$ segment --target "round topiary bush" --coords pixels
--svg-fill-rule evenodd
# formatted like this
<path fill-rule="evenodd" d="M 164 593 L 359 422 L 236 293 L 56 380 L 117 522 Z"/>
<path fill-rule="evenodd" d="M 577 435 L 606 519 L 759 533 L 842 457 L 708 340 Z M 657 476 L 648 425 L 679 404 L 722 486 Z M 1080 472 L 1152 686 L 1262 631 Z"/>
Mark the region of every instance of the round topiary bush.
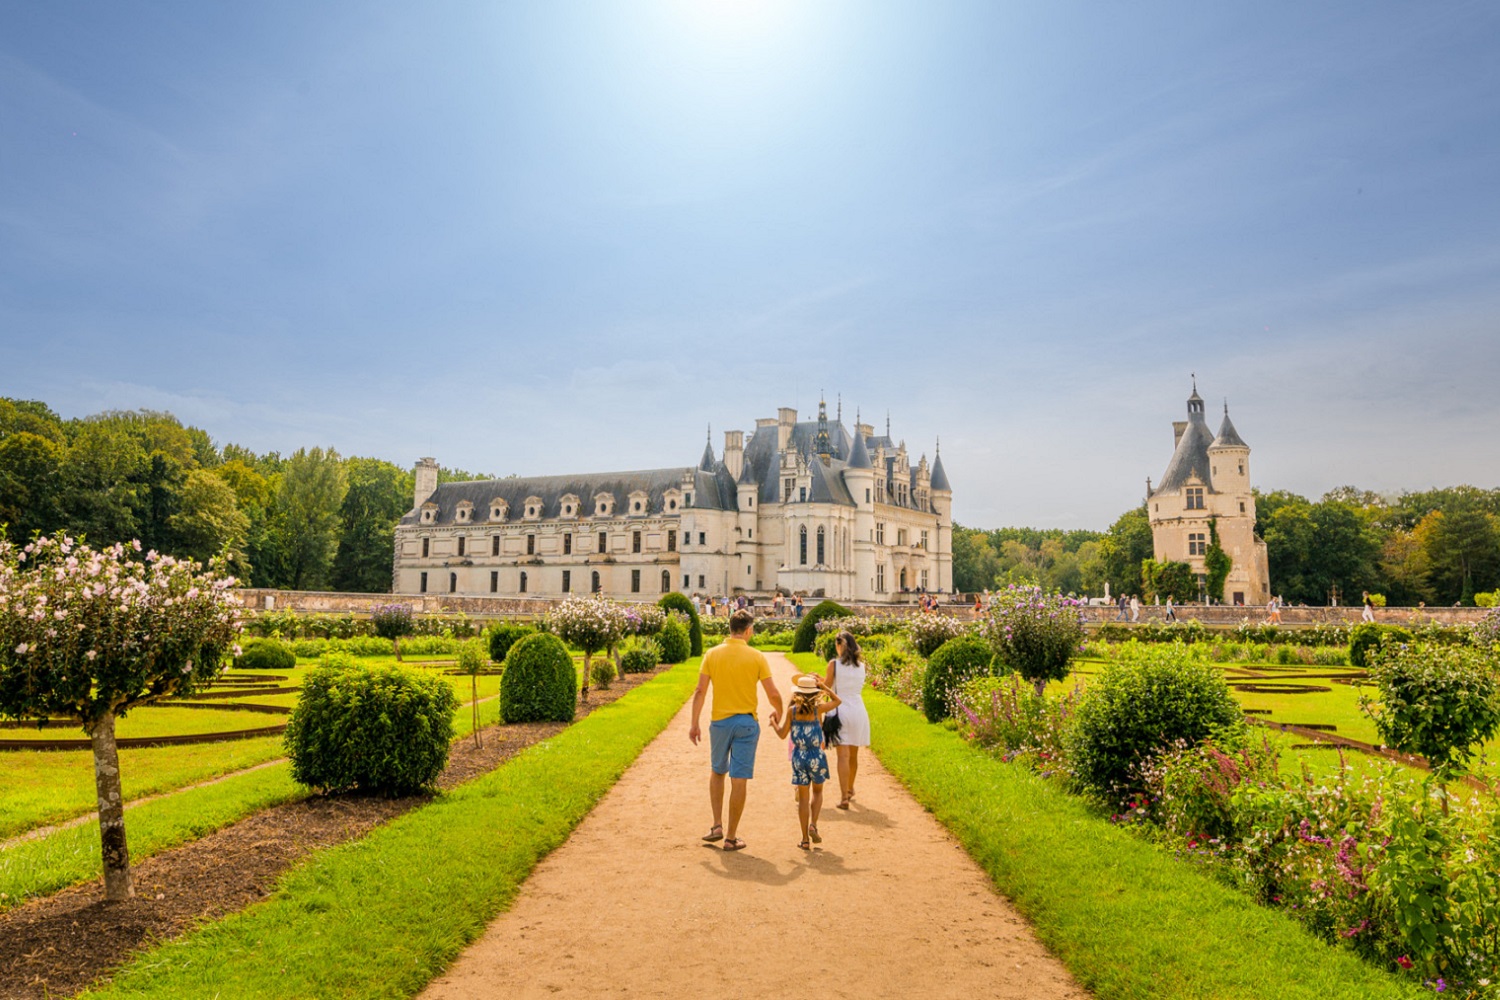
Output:
<path fill-rule="evenodd" d="M 798 626 L 793 639 L 792 652 L 814 652 L 817 633 L 816 625 L 820 620 L 831 617 L 846 617 L 852 615 L 848 609 L 831 600 L 824 600 L 805 614 Z"/>
<path fill-rule="evenodd" d="M 284 735 L 295 781 L 330 791 L 358 789 L 395 795 L 412 792 L 430 785 L 446 766 L 453 733 L 453 714 L 459 704 L 451 686 L 438 677 L 395 666 L 362 667 L 343 654 L 331 654 L 306 677 Z"/>
<path fill-rule="evenodd" d="M 645 673 L 654 670 L 658 664 L 660 655 L 656 642 L 650 639 L 631 643 L 622 653 L 620 669 L 622 673 Z"/>
<path fill-rule="evenodd" d="M 1411 631 L 1400 626 L 1364 622 L 1353 627 L 1349 634 L 1349 657 L 1351 665 L 1361 668 L 1372 667 L 1372 654 L 1378 651 L 1382 644 L 1386 642 L 1400 643 L 1412 641 L 1413 637 Z"/>
<path fill-rule="evenodd" d="M 608 689 L 613 681 L 617 676 L 615 665 L 609 657 L 599 657 L 592 662 L 590 670 L 590 677 L 594 685 L 601 689 Z"/>
<path fill-rule="evenodd" d="M 1244 715 L 1232 696 L 1222 674 L 1207 661 L 1192 654 L 1186 645 L 1143 645 L 1132 643 L 1121 648 L 1118 661 L 1108 664 L 1081 697 L 1068 738 L 1068 757 L 1074 777 L 1082 786 L 1115 801 L 1141 787 L 1143 764 L 1180 741 L 1190 746 L 1216 734 L 1244 726 Z"/>
<path fill-rule="evenodd" d="M 923 711 L 929 722 L 938 722 L 952 715 L 952 698 L 966 681 L 987 673 L 994 653 L 987 642 L 975 636 L 960 636 L 944 643 L 929 658 L 923 686 L 922 701 Z"/>
<path fill-rule="evenodd" d="M 660 662 L 670 664 L 681 663 L 691 656 L 691 642 L 688 624 L 678 614 L 669 614 L 654 640 L 660 652 Z"/>
<path fill-rule="evenodd" d="M 296 656 L 290 645 L 278 639 L 268 638 L 252 641 L 242 649 L 241 655 L 234 660 L 235 668 L 260 671 L 283 671 L 293 669 L 296 665 Z"/>
<path fill-rule="evenodd" d="M 514 644 L 523 638 L 534 633 L 534 629 L 512 622 L 500 622 L 491 627 L 488 637 L 490 659 L 496 663 L 503 662 L 507 654 Z"/>
<path fill-rule="evenodd" d="M 679 612 L 687 616 L 690 645 L 690 656 L 703 655 L 703 630 L 699 616 L 689 597 L 677 592 L 672 592 L 662 596 L 657 603 L 663 610 Z M 665 662 L 682 662 L 668 659 L 664 658 Z"/>
<path fill-rule="evenodd" d="M 537 633 L 521 639 L 508 651 L 500 692 L 500 719 L 506 723 L 541 721 L 573 721 L 577 691 L 577 680 L 572 657 L 560 639 L 553 635 Z"/>

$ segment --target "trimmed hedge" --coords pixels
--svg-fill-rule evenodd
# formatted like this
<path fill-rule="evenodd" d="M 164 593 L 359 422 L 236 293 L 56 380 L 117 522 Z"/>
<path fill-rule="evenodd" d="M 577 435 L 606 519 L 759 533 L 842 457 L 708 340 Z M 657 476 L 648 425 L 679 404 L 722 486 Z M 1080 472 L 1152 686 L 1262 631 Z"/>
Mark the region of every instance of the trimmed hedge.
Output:
<path fill-rule="evenodd" d="M 688 625 L 676 616 L 670 615 L 654 639 L 660 652 L 660 662 L 671 664 L 683 662 L 691 656 L 691 643 Z"/>
<path fill-rule="evenodd" d="M 953 695 L 968 680 L 988 673 L 995 654 L 990 645 L 978 637 L 970 635 L 950 639 L 937 649 L 928 660 L 923 686 L 922 705 L 924 714 L 930 722 L 939 722 L 951 716 Z"/>
<path fill-rule="evenodd" d="M 1364 622 L 1353 627 L 1350 632 L 1349 651 L 1349 659 L 1352 667 L 1367 668 L 1373 665 L 1370 658 L 1372 653 L 1378 652 L 1383 642 L 1412 642 L 1413 636 L 1411 631 L 1401 626 Z"/>
<path fill-rule="evenodd" d="M 512 646 L 525 637 L 534 633 L 534 629 L 511 622 L 500 622 L 493 626 L 489 632 L 488 637 L 490 659 L 496 663 L 503 662 Z"/>
<path fill-rule="evenodd" d="M 703 655 L 703 630 L 701 621 L 697 611 L 688 597 L 678 592 L 671 592 L 661 597 L 657 602 L 658 606 L 667 611 L 677 611 L 686 615 L 689 621 L 690 656 Z M 680 661 L 666 660 L 666 662 L 682 662 Z"/>
<path fill-rule="evenodd" d="M 295 780 L 304 785 L 334 791 L 357 789 L 395 794 L 409 793 L 430 785 L 445 767 L 453 734 L 453 714 L 459 703 L 450 685 L 438 677 L 395 666 L 362 667 L 344 655 L 332 654 L 304 680 L 299 700 L 293 710 L 284 736 Z"/>
<path fill-rule="evenodd" d="M 500 688 L 500 719 L 505 723 L 544 721 L 573 721 L 577 695 L 577 679 L 572 657 L 560 639 L 553 635 L 538 633 L 522 639 L 509 649 Z"/>
<path fill-rule="evenodd" d="M 293 669 L 296 665 L 296 655 L 290 645 L 278 639 L 269 638 L 252 641 L 242 648 L 241 655 L 234 660 L 235 668 L 260 671 L 281 671 Z"/>
<path fill-rule="evenodd" d="M 654 670 L 658 664 L 660 653 L 656 642 L 650 638 L 629 644 L 622 653 L 620 668 L 622 673 L 645 673 Z"/>
<path fill-rule="evenodd" d="M 817 635 L 817 624 L 820 620 L 831 617 L 846 617 L 852 614 L 850 610 L 831 600 L 824 600 L 803 615 L 795 633 L 792 648 L 792 652 L 814 652 Z"/>

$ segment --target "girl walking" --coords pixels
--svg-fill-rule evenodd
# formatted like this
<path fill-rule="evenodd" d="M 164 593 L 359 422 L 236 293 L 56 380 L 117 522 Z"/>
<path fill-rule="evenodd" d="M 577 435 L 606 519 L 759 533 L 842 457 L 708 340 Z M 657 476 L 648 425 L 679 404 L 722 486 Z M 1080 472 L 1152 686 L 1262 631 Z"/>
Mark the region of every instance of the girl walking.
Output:
<path fill-rule="evenodd" d="M 823 785 L 829 778 L 829 769 L 823 746 L 822 716 L 840 704 L 840 700 L 815 674 L 794 674 L 791 702 L 779 726 L 772 725 L 779 738 L 791 738 L 792 783 L 795 787 L 802 838 L 798 848 L 810 851 L 812 843 L 822 843 L 817 827 L 821 810 Z"/>

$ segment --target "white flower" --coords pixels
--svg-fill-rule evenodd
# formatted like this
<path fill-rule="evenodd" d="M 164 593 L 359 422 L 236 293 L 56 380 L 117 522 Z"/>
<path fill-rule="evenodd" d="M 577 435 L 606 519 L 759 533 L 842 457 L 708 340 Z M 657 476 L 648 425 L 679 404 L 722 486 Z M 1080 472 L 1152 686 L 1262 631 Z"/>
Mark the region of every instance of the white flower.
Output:
<path fill-rule="evenodd" d="M 96 650 L 90 649 L 85 654 L 86 659 L 93 661 L 98 655 Z"/>
<path fill-rule="evenodd" d="M 25 655 L 29 649 L 29 645 L 25 641 L 16 646 L 15 651 L 18 655 Z"/>

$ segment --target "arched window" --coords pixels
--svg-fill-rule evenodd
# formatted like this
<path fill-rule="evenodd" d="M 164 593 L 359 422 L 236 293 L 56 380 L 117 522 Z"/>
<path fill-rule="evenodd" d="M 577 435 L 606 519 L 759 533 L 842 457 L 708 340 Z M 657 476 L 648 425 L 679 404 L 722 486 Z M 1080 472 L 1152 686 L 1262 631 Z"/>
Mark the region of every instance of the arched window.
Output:
<path fill-rule="evenodd" d="M 591 587 L 592 593 L 597 593 L 601 591 L 601 580 L 599 572 L 595 571 L 592 574 Z"/>
<path fill-rule="evenodd" d="M 825 563 L 825 529 L 821 526 L 817 529 L 816 546 L 816 563 L 821 565 Z"/>
<path fill-rule="evenodd" d="M 799 531 L 799 565 L 806 565 L 808 561 L 808 535 L 806 526 L 804 524 Z"/>
<path fill-rule="evenodd" d="M 450 584 L 449 593 L 456 593 L 456 588 L 457 578 L 456 573 L 450 573 Z"/>
<path fill-rule="evenodd" d="M 522 593 L 526 593 L 528 588 L 528 577 L 526 571 L 521 571 L 519 578 L 519 583 L 518 592 Z"/>
<path fill-rule="evenodd" d="M 663 570 L 661 574 L 661 593 L 668 593 L 671 589 L 671 576 L 669 570 Z"/>

